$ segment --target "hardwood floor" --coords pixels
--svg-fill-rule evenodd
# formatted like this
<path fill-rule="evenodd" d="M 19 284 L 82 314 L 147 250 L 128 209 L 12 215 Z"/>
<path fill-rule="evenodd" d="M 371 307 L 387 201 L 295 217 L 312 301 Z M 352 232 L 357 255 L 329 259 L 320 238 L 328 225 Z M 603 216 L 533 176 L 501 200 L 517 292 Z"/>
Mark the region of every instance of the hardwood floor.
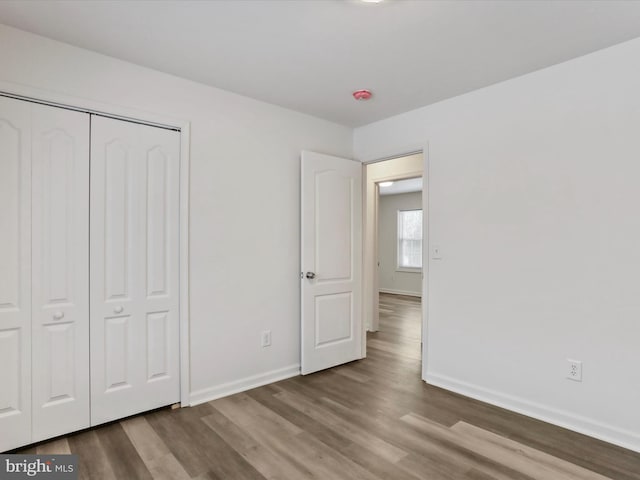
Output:
<path fill-rule="evenodd" d="M 382 294 L 380 331 L 368 335 L 368 358 L 305 377 L 297 377 L 190 408 L 156 411 L 44 443 L 19 453 L 78 453 L 81 479 L 265 479 L 515 480 L 640 479 L 640 454 L 635 453 L 424 384 L 420 379 L 420 303 L 416 298 Z"/>

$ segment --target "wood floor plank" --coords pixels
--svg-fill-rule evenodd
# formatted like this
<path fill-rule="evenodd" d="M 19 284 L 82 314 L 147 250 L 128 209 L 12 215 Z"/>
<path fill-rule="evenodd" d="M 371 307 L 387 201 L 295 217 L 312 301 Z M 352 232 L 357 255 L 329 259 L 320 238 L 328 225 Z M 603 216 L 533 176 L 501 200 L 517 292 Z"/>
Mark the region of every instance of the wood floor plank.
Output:
<path fill-rule="evenodd" d="M 116 476 L 109 460 L 98 438 L 97 429 L 74 434 L 68 437 L 68 443 L 71 451 L 78 455 L 78 462 L 79 478 L 90 480 L 116 480 Z"/>
<path fill-rule="evenodd" d="M 463 478 L 466 480 L 496 480 L 496 478 L 490 475 L 483 472 L 479 471 L 476 469 L 472 469 L 465 473 Z"/>
<path fill-rule="evenodd" d="M 306 456 L 318 467 L 319 478 L 339 478 L 365 480 L 384 480 L 372 472 L 366 469 L 346 456 L 342 453 L 330 448 L 305 432 L 299 435 L 297 439 L 303 444 L 307 452 Z"/>
<path fill-rule="evenodd" d="M 245 393 L 241 393 L 233 396 L 217 400 L 211 403 L 212 406 L 222 412 L 230 418 L 234 413 L 239 414 L 244 425 L 250 428 L 254 423 L 262 425 L 265 429 L 280 433 L 284 433 L 290 435 L 296 435 L 302 433 L 301 429 L 292 423 L 255 400 Z"/>
<path fill-rule="evenodd" d="M 423 472 L 417 472 L 402 466 L 400 462 L 392 463 L 377 455 L 370 450 L 356 443 L 352 443 L 341 451 L 353 462 L 357 463 L 370 472 L 380 478 L 398 480 L 422 480 L 424 477 Z"/>
<path fill-rule="evenodd" d="M 49 454 L 51 455 L 60 454 L 62 455 L 71 453 L 70 447 L 68 441 L 66 437 L 62 437 L 53 440 L 42 444 L 38 446 L 36 450 L 38 454 Z"/>
<path fill-rule="evenodd" d="M 264 447 L 270 450 L 285 461 L 292 463 L 298 468 L 305 469 L 312 478 L 335 478 L 372 479 L 378 478 L 372 473 L 366 470 L 337 451 L 331 448 L 312 435 L 305 432 L 267 408 L 252 400 L 249 396 L 242 394 L 239 401 L 235 402 L 230 398 L 214 401 L 211 405 L 240 427 L 250 431 L 252 436 Z"/>
<path fill-rule="evenodd" d="M 323 443 L 336 450 L 344 453 L 347 457 L 373 474 L 381 478 L 388 478 L 396 480 L 418 480 L 423 478 L 397 466 L 398 465 L 389 462 L 367 449 L 351 441 L 297 410 L 291 408 L 286 404 L 276 399 L 274 395 L 285 390 L 276 384 L 248 392 L 248 394 L 263 404 L 314 436 Z"/>
<path fill-rule="evenodd" d="M 473 424 L 484 429 L 501 435 L 567 461 L 617 480 L 637 480 L 640 476 L 640 454 L 567 430 L 562 429 L 538 420 L 484 404 L 475 407 L 471 404 L 471 408 L 461 410 L 460 420 Z"/>
<path fill-rule="evenodd" d="M 315 478 L 324 474 L 323 467 L 312 462 L 313 455 L 303 448 L 304 444 L 297 438 L 303 431 L 282 417 L 278 419 L 275 413 L 257 403 L 253 404 L 243 395 L 243 402 L 235 402 L 230 398 L 217 400 L 211 403 L 212 408 L 217 410 L 232 422 L 243 430 L 258 444 L 289 467 L 302 472 L 302 478 Z M 243 408 L 249 404 L 250 408 Z"/>
<path fill-rule="evenodd" d="M 408 455 L 408 453 L 381 439 L 373 434 L 345 420 L 334 414 L 320 403 L 289 392 L 282 392 L 274 396 L 291 407 L 300 411 L 324 424 L 341 435 L 366 448 L 388 461 L 394 463 Z"/>
<path fill-rule="evenodd" d="M 201 474 L 196 477 L 194 477 L 194 480 L 225 480 L 225 479 L 218 476 L 218 475 L 211 471 L 208 471 Z"/>
<path fill-rule="evenodd" d="M 169 411 L 159 411 L 146 416 L 146 419 L 154 430 L 167 446 L 171 452 L 191 477 L 197 477 L 210 471 L 207 459 L 201 449 L 201 445 L 194 443 L 190 434 L 178 420 L 178 418 Z"/>
<path fill-rule="evenodd" d="M 361 383 L 365 383 L 371 380 L 370 376 L 359 373 L 351 368 L 348 364 L 347 366 L 343 367 L 337 367 L 333 369 L 333 372 L 339 375 L 342 375 L 350 379 Z"/>
<path fill-rule="evenodd" d="M 239 480 L 255 480 L 266 478 L 259 472 L 215 432 L 210 429 L 201 419 L 210 413 L 211 409 L 207 404 L 194 408 L 174 410 L 173 414 L 189 434 L 191 445 L 195 444 L 199 445 L 199 452 L 205 457 L 209 470 L 221 478 L 233 478 Z"/>
<path fill-rule="evenodd" d="M 144 416 L 132 417 L 121 422 L 122 427 L 129 438 L 144 461 L 151 461 L 159 457 L 170 454 L 170 450 L 149 424 Z"/>
<path fill-rule="evenodd" d="M 522 444 L 464 422 L 460 422 L 451 428 L 451 430 L 462 435 L 477 448 L 486 451 L 494 450 L 492 457 L 497 458 L 504 463 L 511 465 L 514 469 L 527 473 L 535 478 L 548 478 L 552 477 L 561 480 L 611 480 L 606 477 Z"/>
<path fill-rule="evenodd" d="M 191 477 L 188 475 L 183 467 L 172 454 L 167 454 L 167 455 L 156 457 L 152 460 L 144 461 L 151 474 L 154 479 L 165 480 L 190 480 Z"/>
<path fill-rule="evenodd" d="M 399 463 L 399 467 L 407 470 L 413 472 L 421 478 L 427 478 L 430 480 L 458 480 L 464 478 L 464 476 L 470 469 L 466 462 L 462 462 L 454 461 L 446 456 L 436 455 L 432 455 L 428 454 L 422 455 L 411 454 Z"/>
<path fill-rule="evenodd" d="M 191 478 L 174 456 L 166 445 L 143 416 L 138 416 L 122 421 L 121 424 L 127 435 L 135 447 L 154 479 L 173 480 L 188 480 Z"/>
<path fill-rule="evenodd" d="M 117 478 L 133 478 L 141 480 L 145 480 L 153 478 L 134 446 L 119 423 L 113 423 L 100 428 L 97 432 L 98 438 L 101 445 L 114 473 Z"/>
<path fill-rule="evenodd" d="M 410 452 L 409 457 L 398 462 L 402 466 L 423 464 L 423 469 L 429 469 L 445 472 L 449 469 L 453 472 L 458 472 L 458 466 L 463 466 L 465 471 L 475 467 L 482 471 L 490 472 L 501 480 L 531 480 L 531 478 L 461 446 L 439 435 L 427 435 L 421 430 L 403 428 L 401 421 L 380 416 L 371 416 L 352 410 L 326 397 L 321 399 L 330 406 L 334 412 L 344 415 L 363 427 L 379 432 L 381 437 Z M 446 431 L 448 427 L 432 422 L 436 427 L 435 432 Z M 409 468 L 411 472 L 416 468 Z"/>
<path fill-rule="evenodd" d="M 246 393 L 265 406 L 290 422 L 297 426 L 302 430 L 313 435 L 324 443 L 339 451 L 349 446 L 353 442 L 298 410 L 290 408 L 287 404 L 275 398 L 276 394 L 282 392 L 282 388 L 276 385 L 272 385 L 263 388 L 259 388 Z"/>
<path fill-rule="evenodd" d="M 304 478 L 306 472 L 300 469 L 295 465 L 274 454 L 271 450 L 263 446 L 243 429 L 236 425 L 220 412 L 214 408 L 211 413 L 203 418 L 203 422 L 219 435 L 257 470 L 267 479 L 288 479 L 295 480 L 299 478 Z"/>
<path fill-rule="evenodd" d="M 445 428 L 424 418 L 412 413 L 401 418 L 401 420 L 417 428 L 431 438 L 436 438 L 475 453 L 528 477 L 537 480 L 544 480 L 551 478 L 558 480 L 612 480 L 584 469 L 569 470 L 561 459 L 555 459 L 547 455 L 519 445 L 509 440 L 499 441 L 489 432 L 484 432 L 467 424 L 458 424 L 458 428 Z M 492 472 L 479 469 L 496 477 L 501 478 L 500 472 Z"/>

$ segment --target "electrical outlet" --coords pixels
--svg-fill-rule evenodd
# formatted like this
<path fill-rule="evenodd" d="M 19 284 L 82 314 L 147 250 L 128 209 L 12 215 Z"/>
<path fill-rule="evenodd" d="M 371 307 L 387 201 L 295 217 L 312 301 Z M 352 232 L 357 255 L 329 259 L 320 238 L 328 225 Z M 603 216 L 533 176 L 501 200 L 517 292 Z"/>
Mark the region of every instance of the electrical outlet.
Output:
<path fill-rule="evenodd" d="M 569 365 L 568 367 L 567 378 L 574 381 L 581 382 L 582 380 L 582 361 L 567 359 Z"/>
<path fill-rule="evenodd" d="M 261 345 L 262 347 L 266 347 L 271 346 L 271 330 L 267 330 L 262 332 L 261 337 Z"/>

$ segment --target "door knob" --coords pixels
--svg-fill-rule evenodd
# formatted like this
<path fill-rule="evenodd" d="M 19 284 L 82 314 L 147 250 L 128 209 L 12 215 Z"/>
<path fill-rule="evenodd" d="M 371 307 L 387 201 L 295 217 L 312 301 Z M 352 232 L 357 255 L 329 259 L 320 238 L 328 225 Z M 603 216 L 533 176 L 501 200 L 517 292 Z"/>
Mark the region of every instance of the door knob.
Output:
<path fill-rule="evenodd" d="M 309 279 L 314 279 L 316 275 L 315 274 L 314 272 L 307 272 L 306 274 L 306 278 Z"/>
<path fill-rule="evenodd" d="M 56 320 L 60 320 L 64 318 L 64 312 L 57 312 L 53 314 L 53 318 Z"/>
<path fill-rule="evenodd" d="M 119 314 L 123 312 L 124 310 L 123 306 L 116 306 L 114 309 L 114 313 Z"/>

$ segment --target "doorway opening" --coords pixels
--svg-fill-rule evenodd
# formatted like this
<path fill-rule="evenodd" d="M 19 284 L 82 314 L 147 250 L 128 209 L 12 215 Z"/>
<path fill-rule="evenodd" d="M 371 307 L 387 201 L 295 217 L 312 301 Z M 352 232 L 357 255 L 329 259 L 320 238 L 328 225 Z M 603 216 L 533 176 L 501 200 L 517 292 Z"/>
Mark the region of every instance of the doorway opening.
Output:
<path fill-rule="evenodd" d="M 366 168 L 366 223 L 364 296 L 365 300 L 366 336 L 366 346 L 368 353 L 388 357 L 402 357 L 403 361 L 415 362 L 417 371 L 421 371 L 423 331 L 422 325 L 423 261 L 423 221 L 427 219 L 423 212 L 423 155 L 420 153 L 369 164 Z"/>

